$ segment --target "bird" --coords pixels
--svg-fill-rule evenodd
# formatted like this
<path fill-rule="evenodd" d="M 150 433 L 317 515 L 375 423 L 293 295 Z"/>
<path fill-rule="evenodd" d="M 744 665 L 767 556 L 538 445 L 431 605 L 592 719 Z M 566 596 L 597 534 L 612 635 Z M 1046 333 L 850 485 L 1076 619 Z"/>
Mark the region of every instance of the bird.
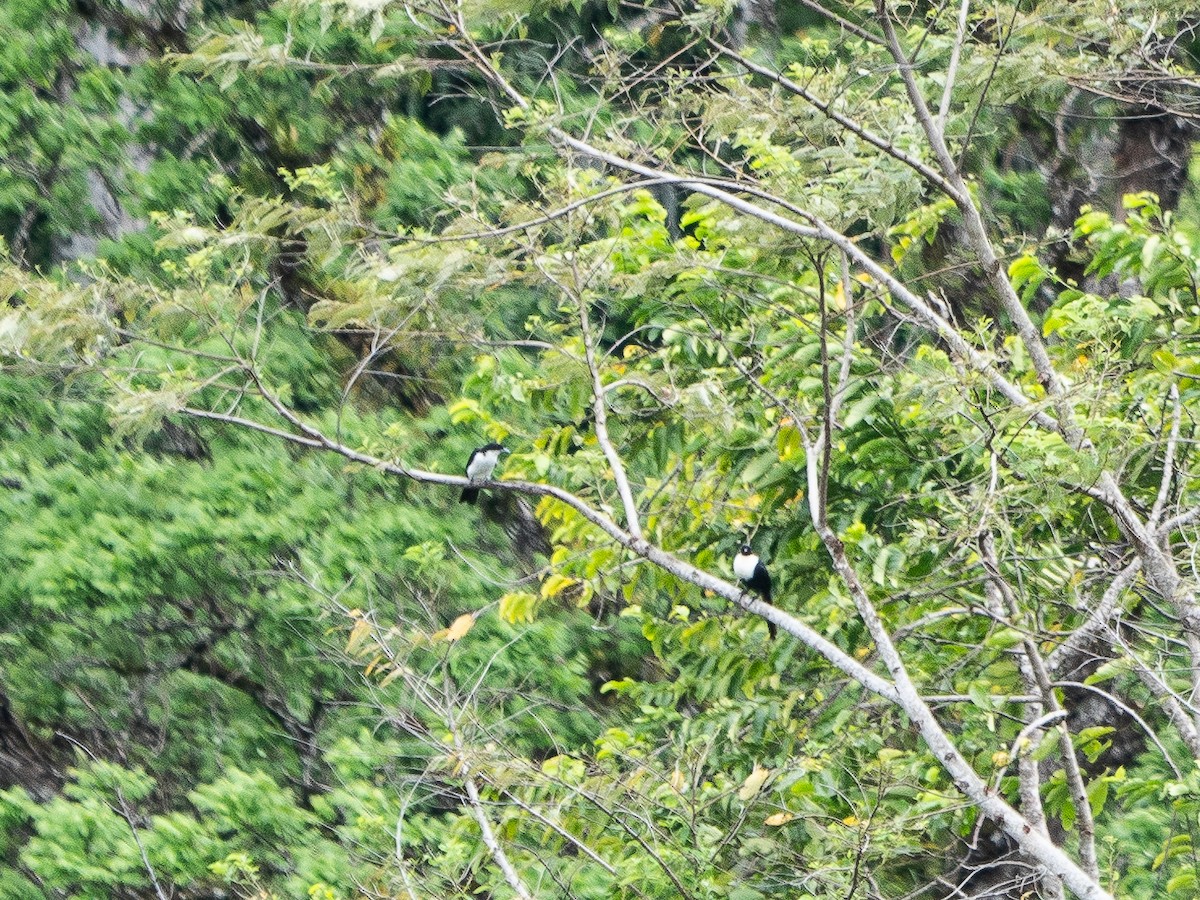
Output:
<path fill-rule="evenodd" d="M 733 562 L 733 570 L 738 579 L 749 589 L 759 594 L 767 605 L 771 603 L 772 584 L 768 570 L 758 555 L 753 552 L 749 544 L 743 544 Z M 776 637 L 777 627 L 773 622 L 768 621 L 768 627 L 771 638 Z"/>
<path fill-rule="evenodd" d="M 502 453 L 510 452 L 501 445 L 493 442 L 480 447 L 472 451 L 465 468 L 466 477 L 472 482 L 490 479 Z M 462 491 L 460 502 L 474 504 L 479 494 L 479 488 L 467 487 Z"/>

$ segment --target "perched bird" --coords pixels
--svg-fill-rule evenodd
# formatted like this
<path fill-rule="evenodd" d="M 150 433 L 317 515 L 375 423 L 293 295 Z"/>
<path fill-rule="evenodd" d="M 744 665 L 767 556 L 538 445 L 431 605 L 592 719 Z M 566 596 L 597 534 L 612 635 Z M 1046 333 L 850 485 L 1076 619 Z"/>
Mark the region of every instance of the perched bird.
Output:
<path fill-rule="evenodd" d="M 466 477 L 472 482 L 490 479 L 502 453 L 510 452 L 501 445 L 493 442 L 485 445 L 474 450 L 469 457 L 465 470 Z M 468 487 L 463 490 L 459 502 L 474 504 L 479 494 L 479 488 Z"/>
<path fill-rule="evenodd" d="M 743 544 L 733 562 L 733 571 L 737 578 L 749 589 L 759 594 L 766 603 L 770 604 L 772 586 L 770 576 L 766 567 L 757 554 L 753 553 L 749 544 Z M 771 637 L 775 637 L 777 632 L 777 626 L 768 620 L 768 626 Z"/>

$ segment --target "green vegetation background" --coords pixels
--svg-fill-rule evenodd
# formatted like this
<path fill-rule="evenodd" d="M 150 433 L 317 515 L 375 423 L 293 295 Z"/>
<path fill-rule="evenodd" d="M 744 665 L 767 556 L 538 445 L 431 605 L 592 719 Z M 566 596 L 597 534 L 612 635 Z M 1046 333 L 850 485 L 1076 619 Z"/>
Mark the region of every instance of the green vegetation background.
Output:
<path fill-rule="evenodd" d="M 667 896 L 678 890 L 635 844 L 563 799 L 561 826 L 608 841 L 620 873 L 575 867 L 553 830 L 520 822 L 521 762 L 606 797 L 626 815 L 657 816 L 670 864 L 687 873 L 694 895 L 756 900 L 801 866 L 821 871 L 811 896 L 844 896 L 868 819 L 874 866 L 895 894 L 952 865 L 975 828 L 898 714 L 862 703 L 807 652 L 768 643 L 764 627 L 654 575 L 614 575 L 617 560 L 568 521 L 545 520 L 555 555 L 517 545 L 500 523 L 512 508 L 465 508 L 452 490 L 420 486 L 231 427 L 148 417 L 145 429 L 110 415 L 111 378 L 81 339 L 72 370 L 7 367 L 0 381 L 0 524 L 0 703 L 9 757 L 27 768 L 0 797 L 0 898 L 23 899 L 153 897 L 150 871 L 184 897 L 404 897 L 403 861 L 446 894 L 507 894 L 462 803 L 455 762 L 413 733 L 445 729 L 399 680 L 382 686 L 346 648 L 351 609 L 434 634 L 466 613 L 482 613 L 438 671 L 469 695 L 477 736 L 497 752 L 492 795 L 505 836 L 534 856 L 539 842 L 557 854 L 575 897 Z M 281 196 L 318 207 L 350 196 L 359 238 L 446 225 L 446 197 L 472 198 L 486 212 L 559 187 L 537 142 L 522 142 L 451 67 L 429 66 L 382 78 L 376 68 L 419 51 L 397 22 L 328 27 L 317 9 L 287 2 L 197 4 L 186 29 L 114 1 L 0 0 L 0 229 L 19 274 L 6 269 L 4 295 L 17 304 L 35 277 L 47 292 L 86 282 L 173 285 L 186 253 L 167 239 L 188 223 L 235 232 Z M 355 323 L 360 274 L 342 259 L 321 274 L 328 309 L 313 310 L 310 246 L 255 257 L 270 286 L 264 360 L 292 409 L 418 466 L 457 474 L 472 447 L 503 432 L 528 474 L 581 479 L 588 426 L 587 385 L 554 376 L 552 359 L 507 351 L 484 363 L 467 343 L 417 341 L 390 355 L 346 397 L 345 376 L 362 347 L 310 324 Z M 796 607 L 851 653 L 866 643 L 806 527 L 797 435 L 765 415 L 700 416 L 698 386 L 728 363 L 717 345 L 692 337 L 667 309 L 681 269 L 660 205 L 646 195 L 612 213 L 624 239 L 605 337 L 645 328 L 684 370 L 684 421 L 628 403 L 630 467 L 648 494 L 671 465 L 708 467 L 696 482 L 721 482 L 658 536 L 716 570 L 749 527 Z M 927 488 L 978 482 L 981 460 L 958 444 L 957 425 L 920 408 L 948 367 L 926 346 L 909 372 L 869 372 L 847 408 L 844 453 L 831 475 L 836 519 L 877 587 L 900 596 L 951 574 L 958 548 L 948 534 L 969 516 Z M 1195 773 L 1163 804 L 1170 774 L 1153 760 L 1092 774 L 1096 812 L 1120 790 L 1102 821 L 1106 876 L 1131 892 L 1194 885 Z M 914 669 L 935 680 L 982 647 L 990 662 L 950 687 L 974 697 L 974 708 L 946 714 L 985 769 L 996 724 L 993 687 L 1018 694 L 1004 640 L 979 623 L 948 626 L 946 645 L 913 654 Z M 895 237 L 900 268 L 919 272 L 941 220 L 909 181 L 835 162 L 841 212 Z M 1194 257 L 1195 190 L 1187 188 L 1172 227 L 1151 209 L 1123 231 L 1096 219 L 1099 266 L 1136 265 L 1164 306 Z M 530 320 L 554 323 L 557 301 L 519 278 L 484 297 L 450 282 L 432 318 L 497 342 L 528 337 Z M 981 150 L 976 165 L 1006 239 L 1041 235 L 1051 219 L 1044 181 Z M 1050 597 L 1073 577 L 1057 527 L 1103 530 L 1061 491 L 1033 489 L 1012 503 L 1053 506 L 1057 522 L 1020 522 L 1013 544 L 1051 559 L 1030 592 Z M 811 285 L 817 265 L 770 254 L 710 210 L 690 206 L 683 221 L 727 267 Z M 1150 314 L 1116 305 L 1097 313 L 1072 295 L 1044 327 L 1105 344 L 1133 370 Z M 800 321 L 767 321 L 778 381 L 801 384 L 817 345 Z M 245 42 L 287 42 L 292 56 L 321 66 L 205 68 L 180 54 L 235 55 Z M 808 63 L 829 44 L 813 17 L 783 8 L 780 56 Z M 771 787 L 804 826 L 748 814 L 760 766 L 781 774 Z M 547 33 L 611 26 L 609 8 L 584 4 L 545 17 Z M 135 384 L 158 387 L 172 357 L 149 346 L 121 362 Z M 542 586 L 532 574 L 551 562 L 588 586 L 586 594 Z M 677 809 L 669 793 L 694 771 L 699 809 Z M 195 347 L 221 349 L 212 334 L 178 321 L 172 328 Z M 513 69 L 534 83 L 541 58 L 534 39 Z M 1064 823 L 1072 815 L 1060 777 L 1047 804 Z M 768 128 L 746 155 L 766 166 L 775 150 Z M 434 283 L 443 258 L 401 274 Z M 114 234 L 110 199 L 138 226 Z M 103 64 L 84 48 L 88 34 L 115 58 Z M 989 121 L 990 149 L 1004 144 L 1007 124 Z M 708 312 L 736 330 L 737 304 Z M 574 102 L 569 56 L 557 89 Z M 1033 293 L 1047 276 L 1033 261 L 1025 283 Z M 721 286 L 694 284 L 695 297 L 722 296 Z M 1149 240 L 1179 234 L 1172 256 Z M 1134 406 L 1132 387 L 1108 414 Z M 1163 366 L 1193 365 L 1183 350 Z M 1098 754 L 1104 733 L 1080 742 Z"/>

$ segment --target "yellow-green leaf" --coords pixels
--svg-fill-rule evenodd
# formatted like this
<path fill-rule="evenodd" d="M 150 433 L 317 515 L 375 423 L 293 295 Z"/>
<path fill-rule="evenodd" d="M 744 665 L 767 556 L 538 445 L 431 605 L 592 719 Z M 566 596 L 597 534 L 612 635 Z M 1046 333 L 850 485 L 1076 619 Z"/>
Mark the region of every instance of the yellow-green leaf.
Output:
<path fill-rule="evenodd" d="M 753 770 L 744 782 L 737 795 L 743 802 L 748 801 L 758 793 L 772 772 L 768 769 L 755 765 Z"/>
<path fill-rule="evenodd" d="M 473 626 L 476 617 L 471 613 L 465 613 L 456 618 L 455 620 L 446 631 L 446 640 L 451 642 L 459 640 L 467 634 Z"/>
<path fill-rule="evenodd" d="M 527 622 L 533 622 L 538 598 L 534 594 L 527 592 L 513 592 L 501 596 L 499 603 L 499 613 L 502 619 L 510 623 Z"/>
<path fill-rule="evenodd" d="M 558 573 L 553 573 L 544 581 L 541 587 L 541 594 L 543 598 L 553 598 L 577 582 L 573 579 Z"/>
<path fill-rule="evenodd" d="M 370 622 L 365 619 L 360 618 L 355 623 L 351 630 L 346 647 L 346 653 L 353 653 L 358 649 L 369 634 L 371 629 Z"/>

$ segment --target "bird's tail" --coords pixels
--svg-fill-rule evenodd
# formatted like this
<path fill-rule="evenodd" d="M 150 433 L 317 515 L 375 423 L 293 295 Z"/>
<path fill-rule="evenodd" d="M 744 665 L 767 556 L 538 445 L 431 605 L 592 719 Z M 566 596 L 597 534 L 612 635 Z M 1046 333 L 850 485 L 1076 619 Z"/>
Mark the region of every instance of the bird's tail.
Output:
<path fill-rule="evenodd" d="M 771 605 L 772 599 L 771 585 L 769 583 L 763 587 L 762 598 L 766 604 Z M 767 623 L 770 638 L 775 639 L 778 635 L 778 626 L 768 618 Z"/>
<path fill-rule="evenodd" d="M 464 488 L 460 497 L 460 502 L 475 505 L 480 490 L 476 488 Z"/>

